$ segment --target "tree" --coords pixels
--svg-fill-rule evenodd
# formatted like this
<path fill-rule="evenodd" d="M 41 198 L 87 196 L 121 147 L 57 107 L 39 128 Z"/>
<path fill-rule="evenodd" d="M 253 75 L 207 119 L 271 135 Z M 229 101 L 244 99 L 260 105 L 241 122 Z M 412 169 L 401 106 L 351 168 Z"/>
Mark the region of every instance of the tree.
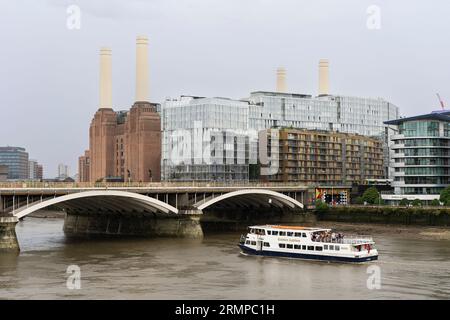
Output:
<path fill-rule="evenodd" d="M 409 204 L 409 200 L 406 198 L 404 198 L 400 201 L 399 205 L 402 206 L 408 206 Z"/>
<path fill-rule="evenodd" d="M 316 212 L 320 213 L 324 213 L 328 211 L 329 210 L 329 206 L 321 200 L 317 200 L 315 203 L 315 206 Z"/>
<path fill-rule="evenodd" d="M 431 201 L 430 205 L 433 206 L 440 206 L 440 201 L 437 199 L 435 199 Z"/>
<path fill-rule="evenodd" d="M 421 200 L 417 199 L 414 199 L 411 204 L 413 205 L 411 206 L 421 206 L 422 204 Z"/>
<path fill-rule="evenodd" d="M 364 193 L 362 197 L 362 200 L 370 204 L 378 204 L 380 200 L 380 195 L 378 191 L 375 187 L 369 187 Z"/>
<path fill-rule="evenodd" d="M 440 192 L 440 197 L 439 201 L 447 205 L 447 202 L 450 202 L 450 185 Z"/>
<path fill-rule="evenodd" d="M 361 197 L 357 197 L 354 201 L 354 203 L 359 205 L 364 204 L 364 201 L 362 197 L 360 196 Z"/>

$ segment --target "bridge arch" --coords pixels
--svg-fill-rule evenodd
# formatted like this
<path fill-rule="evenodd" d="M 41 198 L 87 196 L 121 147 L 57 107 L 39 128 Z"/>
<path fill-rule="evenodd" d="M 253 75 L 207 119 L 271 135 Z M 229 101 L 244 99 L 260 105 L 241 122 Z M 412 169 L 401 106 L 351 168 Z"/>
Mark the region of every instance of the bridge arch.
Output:
<path fill-rule="evenodd" d="M 256 195 L 265 199 L 270 203 L 272 199 L 280 203 L 293 209 L 297 207 L 303 209 L 304 205 L 295 199 L 284 194 L 275 191 L 263 189 L 243 189 L 223 194 L 219 196 L 200 201 L 194 204 L 193 206 L 200 210 L 202 210 L 214 204 L 227 199 L 237 198 L 250 198 Z"/>
<path fill-rule="evenodd" d="M 83 207 L 83 200 L 88 199 L 103 199 L 108 198 L 108 204 L 104 200 L 102 204 L 109 207 L 113 207 L 115 206 L 124 208 L 129 205 L 132 207 L 134 205 L 140 208 L 155 212 L 156 211 L 160 211 L 164 213 L 169 213 L 178 214 L 178 209 L 166 203 L 144 195 L 131 192 L 112 190 L 98 190 L 94 191 L 83 191 L 66 195 L 60 196 L 42 201 L 32 203 L 26 207 L 20 208 L 15 210 L 13 215 L 20 219 L 34 212 L 52 205 L 71 203 L 73 207 Z M 113 200 L 119 198 L 123 201 L 118 202 Z"/>

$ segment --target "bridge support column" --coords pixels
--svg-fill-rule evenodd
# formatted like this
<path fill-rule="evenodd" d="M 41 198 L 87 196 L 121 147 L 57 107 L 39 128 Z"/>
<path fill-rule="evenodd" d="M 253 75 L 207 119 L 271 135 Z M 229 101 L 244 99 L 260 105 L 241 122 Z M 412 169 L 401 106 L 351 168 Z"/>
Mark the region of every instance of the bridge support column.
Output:
<path fill-rule="evenodd" d="M 17 217 L 13 217 L 0 217 L 0 251 L 20 251 L 20 249 L 15 231 L 15 227 L 18 221 Z"/>
<path fill-rule="evenodd" d="M 198 238 L 203 237 L 203 233 L 200 223 L 200 216 L 193 214 L 177 214 L 149 216 L 141 216 L 122 214 L 81 214 L 67 213 L 64 224 L 64 231 L 67 236 L 131 236 L 154 237 L 175 237 Z"/>

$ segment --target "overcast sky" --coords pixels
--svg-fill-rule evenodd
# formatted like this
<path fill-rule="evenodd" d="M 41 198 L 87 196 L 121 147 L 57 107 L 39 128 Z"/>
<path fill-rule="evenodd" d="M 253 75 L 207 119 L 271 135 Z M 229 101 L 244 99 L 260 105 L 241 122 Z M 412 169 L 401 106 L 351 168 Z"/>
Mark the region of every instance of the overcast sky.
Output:
<path fill-rule="evenodd" d="M 445 0 L 422 1 L 392 0 L 385 1 L 345 0 L 150 0 L 0 0 L 0 145 L 25 146 L 31 157 L 43 163 L 46 177 L 55 177 L 58 163 L 68 164 L 73 175 L 77 170 L 77 158 L 88 146 L 88 131 L 90 122 L 98 106 L 98 53 L 101 46 L 111 46 L 113 57 L 113 109 L 128 109 L 134 101 L 135 63 L 135 39 L 137 35 L 147 35 L 149 39 L 150 63 L 150 94 L 152 102 L 161 102 L 167 97 L 175 97 L 184 94 L 241 98 L 256 90 L 274 90 L 276 67 L 286 67 L 288 90 L 294 92 L 317 94 L 318 62 L 322 57 L 330 60 L 330 93 L 357 96 L 382 97 L 399 106 L 403 116 L 429 112 L 438 108 L 437 91 L 450 106 L 450 2 Z M 81 9 L 81 29 L 67 29 L 67 7 L 74 4 Z M 380 9 L 380 29 L 375 28 L 376 15 L 367 9 L 374 4 Z"/>

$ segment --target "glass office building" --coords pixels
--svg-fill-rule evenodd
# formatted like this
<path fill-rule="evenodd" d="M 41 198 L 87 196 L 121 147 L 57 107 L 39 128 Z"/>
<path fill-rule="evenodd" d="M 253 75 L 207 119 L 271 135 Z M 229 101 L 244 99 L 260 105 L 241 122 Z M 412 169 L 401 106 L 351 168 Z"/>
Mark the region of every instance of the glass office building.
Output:
<path fill-rule="evenodd" d="M 395 195 L 384 195 L 383 199 L 393 202 L 397 202 L 404 198 L 411 200 L 418 199 L 425 201 L 430 201 L 434 199 L 439 199 L 439 195 L 442 190 L 450 184 L 450 111 L 439 111 L 428 114 L 412 117 L 399 119 L 391 121 L 387 121 L 386 124 L 391 125 L 396 134 L 391 137 L 391 151 L 392 155 L 391 166 L 394 179 L 393 183 Z"/>
<path fill-rule="evenodd" d="M 238 100 L 222 98 L 210 98 L 183 96 L 178 99 L 167 99 L 162 105 L 161 111 L 163 136 L 162 180 L 245 180 L 249 178 L 248 174 L 249 164 L 257 164 L 257 153 L 258 131 L 280 127 L 311 129 L 333 131 L 373 136 L 383 140 L 384 162 L 384 171 L 386 178 L 389 172 L 388 131 L 384 121 L 398 119 L 398 107 L 380 98 L 374 99 L 331 95 L 314 97 L 310 95 L 259 91 L 250 94 L 249 98 Z M 194 146 L 201 151 L 194 152 Z"/>
<path fill-rule="evenodd" d="M 162 179 L 168 181 L 247 181 L 249 172 L 248 166 L 251 152 L 255 153 L 256 148 L 250 146 L 256 142 L 251 143 L 248 132 L 248 102 L 223 98 L 208 98 L 188 96 L 183 96 L 178 99 L 166 100 L 162 105 L 161 112 L 163 133 L 162 138 Z M 256 154 L 252 157 L 256 158 Z"/>
<path fill-rule="evenodd" d="M 28 166 L 29 156 L 25 149 L 20 147 L 13 147 L 8 146 L 4 147 L 0 147 L 0 165 L 8 166 L 8 180 L 24 180 L 28 179 Z"/>

